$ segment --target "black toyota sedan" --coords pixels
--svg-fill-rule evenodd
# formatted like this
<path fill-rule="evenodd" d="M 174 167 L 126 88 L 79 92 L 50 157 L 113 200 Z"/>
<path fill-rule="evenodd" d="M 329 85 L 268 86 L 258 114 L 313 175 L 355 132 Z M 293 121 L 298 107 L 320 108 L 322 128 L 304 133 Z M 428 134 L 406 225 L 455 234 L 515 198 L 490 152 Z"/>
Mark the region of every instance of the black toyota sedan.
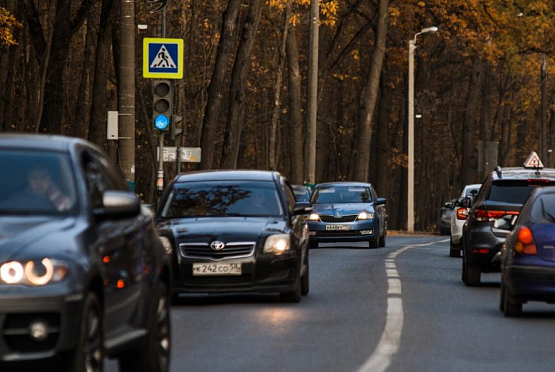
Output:
<path fill-rule="evenodd" d="M 144 207 L 112 164 L 100 150 L 86 141 L 58 136 L 0 135 L 0 262 L 0 371 L 20 369 L 22 364 L 35 363 L 29 370 L 45 370 L 48 364 L 56 365 L 56 370 L 79 371 L 101 371 L 105 356 L 120 358 L 120 371 L 169 371 L 170 350 L 169 298 L 171 269 L 169 257 L 156 232 L 152 214 Z"/>
<path fill-rule="evenodd" d="M 311 203 L 297 203 L 292 188 L 286 179 L 277 172 L 259 171 L 207 171 L 178 175 L 168 186 L 156 215 L 157 225 L 162 238 L 170 241 L 173 248 L 174 280 L 173 294 L 175 299 L 180 293 L 193 292 L 215 293 L 230 292 L 278 292 L 284 302 L 300 302 L 301 296 L 309 293 L 308 232 L 305 215 L 311 212 Z"/>

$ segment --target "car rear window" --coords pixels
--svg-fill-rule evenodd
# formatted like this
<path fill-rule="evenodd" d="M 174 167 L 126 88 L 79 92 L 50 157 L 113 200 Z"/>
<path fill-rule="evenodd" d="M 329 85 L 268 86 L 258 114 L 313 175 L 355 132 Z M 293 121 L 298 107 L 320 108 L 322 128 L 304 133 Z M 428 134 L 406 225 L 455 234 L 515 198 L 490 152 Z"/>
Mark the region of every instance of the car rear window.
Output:
<path fill-rule="evenodd" d="M 551 181 L 521 180 L 523 181 L 499 181 L 493 182 L 490 191 L 486 198 L 492 201 L 509 203 L 520 204 L 524 204 L 535 187 L 542 186 L 555 185 L 555 182 Z"/>
<path fill-rule="evenodd" d="M 542 223 L 549 223 L 551 224 L 555 223 L 555 194 L 547 194 L 538 197 L 534 202 L 531 213 L 532 220 Z"/>
<path fill-rule="evenodd" d="M 368 203 L 372 202 L 372 194 L 369 187 L 359 186 L 324 186 L 316 189 L 311 202 L 316 204 L 320 203 Z"/>
<path fill-rule="evenodd" d="M 283 216 L 283 211 L 276 186 L 274 182 L 232 181 L 206 181 L 202 182 L 188 182 L 175 184 L 162 209 L 162 218 L 210 217 L 221 217 L 236 216 L 240 217 L 275 216 Z"/>

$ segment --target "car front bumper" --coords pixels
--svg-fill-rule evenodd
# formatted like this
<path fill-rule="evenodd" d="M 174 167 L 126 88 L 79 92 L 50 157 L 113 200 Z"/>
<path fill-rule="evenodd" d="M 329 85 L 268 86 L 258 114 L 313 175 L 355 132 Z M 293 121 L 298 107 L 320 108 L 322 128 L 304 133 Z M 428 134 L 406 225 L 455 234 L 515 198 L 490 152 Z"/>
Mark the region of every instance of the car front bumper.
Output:
<path fill-rule="evenodd" d="M 530 266 L 512 265 L 510 266 L 504 266 L 502 271 L 504 283 L 507 287 L 512 296 L 522 300 L 532 300 L 550 302 L 555 302 L 555 267 L 544 267 Z"/>
<path fill-rule="evenodd" d="M 299 275 L 299 254 L 295 250 L 282 255 L 275 255 L 267 254 L 242 258 L 233 258 L 217 261 L 217 263 L 241 263 L 241 275 L 193 275 L 193 263 L 216 263 L 214 261 L 198 258 L 187 258 L 181 257 L 178 261 L 173 284 L 172 293 L 218 293 L 241 292 L 258 292 L 262 293 L 273 292 L 288 292 L 294 289 Z"/>
<path fill-rule="evenodd" d="M 375 219 L 368 221 L 358 221 L 346 223 L 326 223 L 318 221 L 309 221 L 308 224 L 311 243 L 338 242 L 354 242 L 374 240 L 378 238 L 378 226 Z M 345 226 L 346 230 L 330 229 L 332 225 L 339 226 Z"/>
<path fill-rule="evenodd" d="M 74 349 L 77 341 L 80 315 L 82 311 L 83 294 L 66 294 L 54 289 L 52 295 L 44 295 L 52 288 L 28 288 L 21 286 L 8 288 L 0 288 L 0 362 L 15 362 L 39 360 L 50 358 L 64 352 Z M 47 335 L 45 339 L 40 341 L 34 340 L 30 334 L 31 323 L 43 321 L 47 326 Z"/>

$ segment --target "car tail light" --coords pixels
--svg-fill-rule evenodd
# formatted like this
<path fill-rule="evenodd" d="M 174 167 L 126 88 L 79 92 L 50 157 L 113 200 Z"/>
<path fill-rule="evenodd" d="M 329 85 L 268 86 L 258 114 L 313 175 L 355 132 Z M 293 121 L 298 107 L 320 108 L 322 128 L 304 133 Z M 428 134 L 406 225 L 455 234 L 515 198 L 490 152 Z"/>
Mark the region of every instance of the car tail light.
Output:
<path fill-rule="evenodd" d="M 551 181 L 547 179 L 527 179 L 527 182 L 532 183 L 548 183 Z"/>
<path fill-rule="evenodd" d="M 517 211 L 511 211 L 493 210 L 489 210 L 479 209 L 475 211 L 475 216 L 477 221 L 486 222 L 493 222 L 497 219 L 504 217 L 506 215 L 517 215 L 520 213 Z"/>
<path fill-rule="evenodd" d="M 468 215 L 468 209 L 464 207 L 460 208 L 458 208 L 456 212 L 457 219 L 462 220 L 466 220 Z"/>
<path fill-rule="evenodd" d="M 528 227 L 524 227 L 519 230 L 517 235 L 517 239 L 514 245 L 515 252 L 521 254 L 533 255 L 537 254 L 537 250 L 533 236 L 532 231 Z"/>

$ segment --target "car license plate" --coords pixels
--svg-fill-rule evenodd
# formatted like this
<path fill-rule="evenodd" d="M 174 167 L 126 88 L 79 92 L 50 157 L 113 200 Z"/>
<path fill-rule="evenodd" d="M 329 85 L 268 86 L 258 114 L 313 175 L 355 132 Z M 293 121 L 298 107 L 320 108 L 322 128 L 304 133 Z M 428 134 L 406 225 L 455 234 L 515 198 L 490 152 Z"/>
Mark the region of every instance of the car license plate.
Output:
<path fill-rule="evenodd" d="M 340 224 L 334 224 L 330 225 L 326 225 L 326 230 L 350 230 L 350 225 Z"/>
<path fill-rule="evenodd" d="M 224 275 L 241 275 L 242 272 L 241 267 L 241 263 L 193 263 L 193 276 L 206 276 L 213 275 L 211 276 Z"/>

